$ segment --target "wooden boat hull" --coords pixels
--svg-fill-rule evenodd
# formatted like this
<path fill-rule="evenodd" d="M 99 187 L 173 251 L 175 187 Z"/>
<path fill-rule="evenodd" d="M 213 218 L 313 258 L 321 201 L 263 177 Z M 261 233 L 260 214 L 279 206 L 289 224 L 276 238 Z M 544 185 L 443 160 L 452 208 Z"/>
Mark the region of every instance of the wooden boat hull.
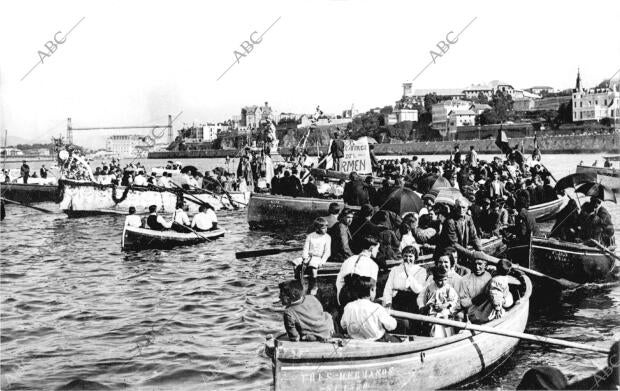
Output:
<path fill-rule="evenodd" d="M 342 199 L 322 199 L 302 197 L 293 197 L 267 194 L 253 193 L 250 198 L 248 206 L 248 222 L 250 227 L 269 226 L 282 226 L 293 222 L 297 223 L 301 220 L 312 220 L 320 216 L 324 216 L 328 215 L 329 205 L 333 202 L 337 202 L 341 208 L 345 205 Z"/>
<path fill-rule="evenodd" d="M 121 186 L 101 185 L 93 183 L 85 183 L 66 180 L 61 180 L 62 196 L 59 208 L 71 216 L 83 216 L 105 214 L 127 214 L 129 207 L 134 206 L 138 214 L 146 212 L 150 205 L 156 205 L 159 212 L 164 213 L 172 213 L 176 208 L 177 194 L 172 191 L 161 191 L 146 187 L 133 187 L 128 190 L 125 199 L 121 199 L 127 187 Z M 194 214 L 198 212 L 199 204 L 190 200 L 194 197 L 213 206 L 215 210 L 220 210 L 230 204 L 225 196 L 213 196 L 206 193 L 190 192 L 193 197 L 184 196 L 185 201 L 189 207 L 189 213 Z M 119 202 L 115 202 L 114 196 Z"/>
<path fill-rule="evenodd" d="M 615 263 L 615 259 L 611 256 L 594 247 L 590 247 L 582 244 L 560 241 L 555 239 L 537 238 L 532 238 L 530 259 L 529 264 L 525 266 L 555 278 L 562 278 L 579 284 L 603 281 L 609 276 L 614 268 Z"/>
<path fill-rule="evenodd" d="M 616 190 L 620 189 L 620 169 L 614 168 L 597 167 L 578 165 L 576 169 L 576 173 L 594 173 L 598 175 L 601 183 L 606 186 L 612 189 Z"/>
<path fill-rule="evenodd" d="M 307 390 L 328 389 L 333 390 L 382 389 L 403 390 L 407 389 L 426 390 L 452 387 L 478 380 L 504 361 L 516 347 L 518 339 L 485 333 L 474 333 L 466 330 L 447 338 L 414 337 L 413 341 L 398 343 L 386 343 L 370 341 L 335 339 L 332 343 L 275 341 L 271 352 L 275 390 Z M 523 332 L 527 324 L 532 286 L 528 277 L 522 276 L 525 283 L 522 295 L 503 318 L 484 324 L 501 330 Z"/>
<path fill-rule="evenodd" d="M 215 229 L 217 230 L 195 233 L 181 233 L 174 231 L 156 231 L 142 228 L 130 227 L 126 226 L 124 230 L 121 244 L 122 250 L 163 249 L 168 249 L 179 246 L 193 245 L 205 242 L 224 236 L 225 232 L 223 229 Z"/>
<path fill-rule="evenodd" d="M 569 199 L 567 196 L 563 196 L 553 201 L 531 206 L 528 210 L 528 214 L 532 216 L 539 222 L 549 220 L 555 218 L 556 214 L 564 208 L 568 203 Z"/>
<path fill-rule="evenodd" d="M 0 191 L 3 197 L 15 201 L 27 204 L 37 202 L 57 202 L 59 198 L 60 193 L 58 185 L 22 184 L 24 183 L 2 183 L 0 186 Z"/>

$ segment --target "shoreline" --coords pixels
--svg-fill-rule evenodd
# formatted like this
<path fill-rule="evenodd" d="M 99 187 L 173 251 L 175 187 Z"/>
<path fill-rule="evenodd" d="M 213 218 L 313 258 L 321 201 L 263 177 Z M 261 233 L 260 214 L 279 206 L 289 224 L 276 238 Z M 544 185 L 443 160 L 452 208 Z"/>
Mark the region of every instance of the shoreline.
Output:
<path fill-rule="evenodd" d="M 495 144 L 495 138 L 490 139 L 439 141 L 417 142 L 386 144 L 374 144 L 374 151 L 377 156 L 394 155 L 426 155 L 449 154 L 454 151 L 454 146 L 459 144 L 462 153 L 467 152 L 472 144 L 478 153 L 487 154 L 496 154 L 501 152 Z M 620 153 L 620 134 L 606 134 L 571 136 L 539 137 L 538 142 L 541 153 L 546 154 L 611 153 L 609 154 Z M 148 159 L 176 159 L 199 158 L 235 158 L 238 154 L 238 150 L 234 149 L 216 150 L 172 151 L 149 152 Z M 534 137 L 529 137 L 508 139 L 511 146 L 523 143 L 525 153 L 529 155 L 534 149 Z M 283 156 L 290 155 L 292 147 L 280 147 L 278 151 Z M 311 148 L 308 152 L 309 156 L 317 156 L 316 148 Z M 321 146 L 319 151 L 326 154 L 328 147 Z"/>

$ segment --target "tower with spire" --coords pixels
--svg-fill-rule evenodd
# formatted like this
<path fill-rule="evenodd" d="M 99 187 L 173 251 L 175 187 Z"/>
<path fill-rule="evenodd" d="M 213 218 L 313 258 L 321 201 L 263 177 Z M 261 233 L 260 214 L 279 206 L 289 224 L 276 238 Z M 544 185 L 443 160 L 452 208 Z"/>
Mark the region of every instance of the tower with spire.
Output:
<path fill-rule="evenodd" d="M 582 86 L 580 74 L 580 70 L 578 67 L 578 71 L 577 75 L 575 88 L 574 92 L 578 92 L 582 91 Z"/>

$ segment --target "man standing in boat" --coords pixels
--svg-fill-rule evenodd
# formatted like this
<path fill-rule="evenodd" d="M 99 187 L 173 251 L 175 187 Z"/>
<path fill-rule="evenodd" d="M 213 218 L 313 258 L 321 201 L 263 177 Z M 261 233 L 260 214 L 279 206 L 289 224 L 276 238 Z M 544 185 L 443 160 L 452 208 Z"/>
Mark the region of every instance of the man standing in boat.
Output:
<path fill-rule="evenodd" d="M 43 164 L 40 169 L 40 178 L 45 179 L 46 179 L 48 174 L 48 170 L 45 166 L 44 164 Z"/>
<path fill-rule="evenodd" d="M 332 156 L 333 162 L 333 170 L 340 171 L 340 161 L 344 156 L 344 142 L 341 138 L 337 132 L 334 135 L 334 139 L 331 145 L 330 152 Z"/>
<path fill-rule="evenodd" d="M 30 168 L 26 161 L 24 160 L 22 165 L 20 169 L 20 173 L 22 177 L 24 185 L 25 184 L 27 184 L 30 171 Z"/>
<path fill-rule="evenodd" d="M 594 210 L 594 214 L 599 218 L 595 220 L 599 226 L 597 230 L 601 232 L 601 240 L 605 246 L 610 246 L 614 237 L 614 227 L 612 221 L 611 216 L 607 210 L 602 206 L 602 202 L 600 198 L 592 197 L 591 202 L 593 206 Z"/>
<path fill-rule="evenodd" d="M 149 208 L 149 215 L 146 221 L 146 228 L 153 230 L 162 231 L 166 229 L 170 229 L 172 226 L 172 222 L 168 222 L 161 216 L 157 215 L 157 206 L 152 204 Z"/>

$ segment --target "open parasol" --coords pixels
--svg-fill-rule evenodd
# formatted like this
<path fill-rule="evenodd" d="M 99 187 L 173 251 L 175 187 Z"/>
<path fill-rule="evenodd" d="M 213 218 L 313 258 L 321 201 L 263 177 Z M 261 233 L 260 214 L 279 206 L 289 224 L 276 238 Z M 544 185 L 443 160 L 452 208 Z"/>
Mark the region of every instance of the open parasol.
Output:
<path fill-rule="evenodd" d="M 399 188 L 392 192 L 386 202 L 382 207 L 382 209 L 391 211 L 401 216 L 405 213 L 410 212 L 419 212 L 424 206 L 422 199 L 412 190 L 407 188 Z"/>
<path fill-rule="evenodd" d="M 616 197 L 614 192 L 610 188 L 600 183 L 592 182 L 588 182 L 577 186 L 575 189 L 575 192 L 583 194 L 587 196 L 598 198 L 604 201 L 611 201 L 617 203 Z"/>
<path fill-rule="evenodd" d="M 442 203 L 447 204 L 451 206 L 455 205 L 456 200 L 460 198 L 469 206 L 470 202 L 466 200 L 462 193 L 458 189 L 450 187 L 451 188 L 445 188 L 435 189 L 431 190 L 428 194 L 424 195 L 424 198 L 432 198 L 435 203 Z"/>
<path fill-rule="evenodd" d="M 595 173 L 574 173 L 562 178 L 556 183 L 555 190 L 558 192 L 567 188 L 574 188 L 579 185 L 589 182 L 594 183 L 600 182 L 598 180 L 598 175 Z"/>

